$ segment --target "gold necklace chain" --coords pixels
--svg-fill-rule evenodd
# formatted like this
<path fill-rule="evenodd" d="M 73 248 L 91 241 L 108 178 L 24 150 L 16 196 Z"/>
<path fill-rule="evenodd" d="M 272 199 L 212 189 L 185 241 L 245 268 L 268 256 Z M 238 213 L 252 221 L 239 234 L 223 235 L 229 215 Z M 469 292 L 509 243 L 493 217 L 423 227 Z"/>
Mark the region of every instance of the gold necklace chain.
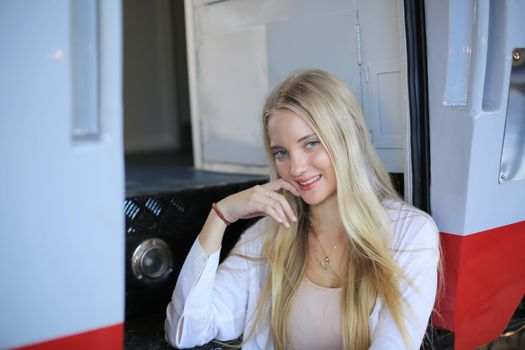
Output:
<path fill-rule="evenodd" d="M 322 245 L 320 240 L 316 234 L 312 233 L 316 238 L 319 243 L 321 250 L 324 255 L 324 258 L 319 261 L 321 267 L 325 270 L 327 270 L 331 268 L 333 264 L 331 260 L 330 259 L 330 255 L 334 252 L 338 245 L 339 244 L 335 244 L 330 253 L 331 254 L 326 254 L 326 253 Z"/>

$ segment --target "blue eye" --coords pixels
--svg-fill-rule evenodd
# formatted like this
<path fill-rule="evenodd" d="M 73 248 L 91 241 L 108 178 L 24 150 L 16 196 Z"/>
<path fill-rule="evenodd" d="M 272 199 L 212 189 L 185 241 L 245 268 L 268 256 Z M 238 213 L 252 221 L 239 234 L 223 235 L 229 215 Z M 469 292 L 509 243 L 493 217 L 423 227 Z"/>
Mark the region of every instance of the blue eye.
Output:
<path fill-rule="evenodd" d="M 273 153 L 273 156 L 278 159 L 285 157 L 287 154 L 288 153 L 284 150 L 278 150 Z"/>
<path fill-rule="evenodd" d="M 316 140 L 311 140 L 313 141 L 309 141 L 305 143 L 305 148 L 308 150 L 310 150 L 320 143 L 320 141 Z"/>

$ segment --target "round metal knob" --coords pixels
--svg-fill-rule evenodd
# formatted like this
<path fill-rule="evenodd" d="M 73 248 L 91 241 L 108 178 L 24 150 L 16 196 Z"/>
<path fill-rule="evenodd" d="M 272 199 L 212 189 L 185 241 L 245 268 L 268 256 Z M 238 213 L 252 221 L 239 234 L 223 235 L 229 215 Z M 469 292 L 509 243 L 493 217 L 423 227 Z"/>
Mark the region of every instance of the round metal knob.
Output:
<path fill-rule="evenodd" d="M 514 67 L 521 66 L 524 62 L 525 49 L 523 48 L 516 48 L 513 50 L 512 57 L 512 66 Z"/>
<path fill-rule="evenodd" d="M 171 249 L 165 241 L 157 238 L 152 238 L 144 241 L 136 248 L 132 256 L 132 260 L 131 264 L 133 273 L 137 279 L 143 279 L 154 280 L 164 276 L 172 271 L 172 256 Z"/>
<path fill-rule="evenodd" d="M 513 58 L 514 62 L 518 62 L 520 60 L 521 56 L 521 55 L 520 51 L 515 49 L 513 52 Z"/>

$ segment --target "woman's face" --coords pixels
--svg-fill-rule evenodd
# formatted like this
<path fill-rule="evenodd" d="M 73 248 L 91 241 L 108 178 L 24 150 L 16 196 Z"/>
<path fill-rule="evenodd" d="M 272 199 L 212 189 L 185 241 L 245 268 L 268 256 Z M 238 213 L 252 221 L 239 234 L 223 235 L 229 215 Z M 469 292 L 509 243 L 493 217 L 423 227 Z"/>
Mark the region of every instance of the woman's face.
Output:
<path fill-rule="evenodd" d="M 274 156 L 277 171 L 279 176 L 292 184 L 299 189 L 302 198 L 308 205 L 317 205 L 329 200 L 336 200 L 336 176 L 329 155 L 316 134 L 303 119 L 293 112 L 287 109 L 278 109 L 269 117 L 268 128 L 271 151 Z"/>

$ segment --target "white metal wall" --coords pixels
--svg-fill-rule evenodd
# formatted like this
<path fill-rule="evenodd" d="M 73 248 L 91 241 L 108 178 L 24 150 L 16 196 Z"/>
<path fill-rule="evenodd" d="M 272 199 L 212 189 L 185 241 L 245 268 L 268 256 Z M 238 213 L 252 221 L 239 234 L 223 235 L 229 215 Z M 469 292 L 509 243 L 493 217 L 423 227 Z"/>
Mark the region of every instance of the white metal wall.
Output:
<path fill-rule="evenodd" d="M 425 5 L 427 33 L 431 143 L 431 199 L 432 213 L 442 232 L 467 235 L 525 220 L 525 181 L 500 182 L 500 167 L 506 118 L 513 48 L 525 47 L 525 38 L 522 34 L 525 29 L 525 2 L 516 0 L 502 1 L 427 1 Z M 489 35 L 497 33 L 495 37 Z"/>

